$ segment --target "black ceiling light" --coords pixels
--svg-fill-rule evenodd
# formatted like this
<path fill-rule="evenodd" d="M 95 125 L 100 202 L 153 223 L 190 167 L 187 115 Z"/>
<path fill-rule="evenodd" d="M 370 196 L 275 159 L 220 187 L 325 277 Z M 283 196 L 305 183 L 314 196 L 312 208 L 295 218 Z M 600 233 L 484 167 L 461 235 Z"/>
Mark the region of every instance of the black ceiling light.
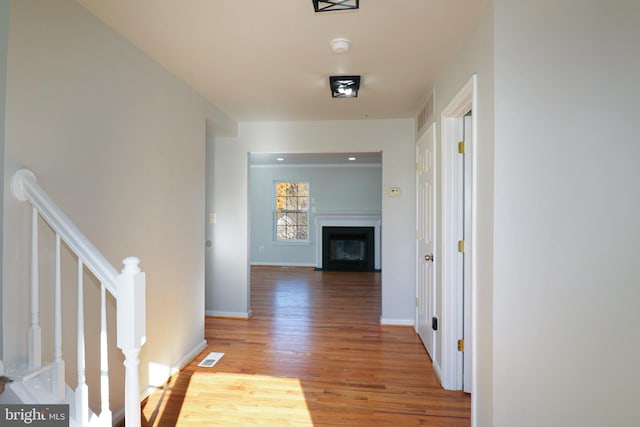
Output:
<path fill-rule="evenodd" d="M 315 12 L 338 11 L 344 10 L 359 9 L 359 0 L 313 0 Z"/>
<path fill-rule="evenodd" d="M 361 76 L 329 76 L 331 92 L 333 98 L 353 98 L 357 97 L 360 84 Z"/>

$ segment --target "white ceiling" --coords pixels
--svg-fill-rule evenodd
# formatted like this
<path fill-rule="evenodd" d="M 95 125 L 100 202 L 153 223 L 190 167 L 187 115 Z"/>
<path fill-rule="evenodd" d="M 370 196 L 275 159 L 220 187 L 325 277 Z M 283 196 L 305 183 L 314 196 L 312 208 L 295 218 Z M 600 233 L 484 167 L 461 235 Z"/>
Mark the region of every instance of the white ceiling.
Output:
<path fill-rule="evenodd" d="M 310 0 L 76 0 L 94 14 L 204 96 L 214 105 L 237 121 L 278 121 L 399 118 L 415 117 L 447 61 L 466 36 L 484 5 L 484 0 L 362 0 L 358 11 L 315 13 Z M 331 99 L 327 78 L 333 74 L 361 74 L 363 79 L 358 99 Z M 330 48 L 330 41 L 337 37 L 345 37 L 352 41 L 351 52 L 336 55 Z"/>

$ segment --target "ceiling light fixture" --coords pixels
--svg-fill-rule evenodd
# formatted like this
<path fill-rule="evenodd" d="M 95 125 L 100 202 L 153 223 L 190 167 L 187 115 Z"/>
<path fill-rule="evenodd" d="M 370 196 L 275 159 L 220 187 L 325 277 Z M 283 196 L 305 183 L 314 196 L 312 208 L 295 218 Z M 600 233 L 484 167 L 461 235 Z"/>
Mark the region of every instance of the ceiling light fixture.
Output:
<path fill-rule="evenodd" d="M 315 12 L 337 11 L 346 10 L 359 9 L 359 0 L 313 0 L 313 3 Z"/>
<path fill-rule="evenodd" d="M 329 76 L 330 82 L 331 93 L 333 98 L 355 98 L 358 96 L 358 92 L 360 84 L 361 76 Z"/>
<path fill-rule="evenodd" d="M 348 39 L 342 38 L 336 38 L 331 41 L 330 44 L 333 52 L 338 54 L 347 53 L 350 49 L 351 43 Z"/>
<path fill-rule="evenodd" d="M 348 160 L 351 161 L 355 161 L 356 159 L 356 157 L 348 157 Z"/>

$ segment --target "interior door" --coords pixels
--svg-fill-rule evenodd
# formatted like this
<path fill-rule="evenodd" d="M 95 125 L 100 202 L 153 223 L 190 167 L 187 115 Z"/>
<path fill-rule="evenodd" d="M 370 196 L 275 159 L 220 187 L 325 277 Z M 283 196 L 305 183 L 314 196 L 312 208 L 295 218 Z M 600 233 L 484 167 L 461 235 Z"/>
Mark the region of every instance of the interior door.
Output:
<path fill-rule="evenodd" d="M 434 360 L 436 343 L 434 327 L 438 326 L 432 323 L 435 313 L 435 283 L 434 250 L 435 222 L 435 209 L 434 200 L 435 174 L 434 170 L 435 158 L 434 146 L 435 138 L 435 124 L 433 124 L 416 144 L 417 230 L 417 293 L 416 323 L 418 333 L 432 360 Z"/>

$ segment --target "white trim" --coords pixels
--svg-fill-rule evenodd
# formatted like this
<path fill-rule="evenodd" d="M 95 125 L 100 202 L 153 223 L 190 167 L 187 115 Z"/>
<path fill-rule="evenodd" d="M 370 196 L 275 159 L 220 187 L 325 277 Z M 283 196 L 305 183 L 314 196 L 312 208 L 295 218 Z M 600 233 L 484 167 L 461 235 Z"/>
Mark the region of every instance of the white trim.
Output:
<path fill-rule="evenodd" d="M 174 366 L 177 372 L 183 368 L 195 358 L 201 352 L 207 347 L 207 342 L 204 338 L 200 343 L 189 352 L 182 357 Z"/>
<path fill-rule="evenodd" d="M 181 370 L 194 359 L 207 347 L 207 340 L 203 340 L 188 352 L 174 364 L 170 368 L 166 380 Z M 160 387 L 149 385 L 141 392 L 140 399 L 141 402 L 148 397 Z M 114 413 L 113 418 L 114 422 L 122 420 L 124 416 L 124 407 L 123 409 Z"/>
<path fill-rule="evenodd" d="M 310 240 L 274 240 L 270 243 L 274 246 L 310 246 L 314 243 Z"/>
<path fill-rule="evenodd" d="M 470 219 L 470 229 L 465 230 L 465 256 L 469 274 L 465 278 L 471 290 L 471 300 L 469 304 L 471 319 L 470 338 L 465 336 L 465 350 L 471 352 L 471 425 L 476 425 L 477 408 L 476 347 L 476 331 L 477 327 L 476 310 L 476 267 L 474 254 L 476 250 L 477 172 L 476 152 L 478 143 L 477 132 L 477 122 L 479 114 L 477 106 L 477 76 L 473 75 L 441 113 L 443 155 L 442 159 L 443 181 L 443 271 L 443 314 L 442 328 L 443 338 L 442 384 L 445 389 L 462 389 L 462 353 L 457 351 L 457 340 L 461 337 L 464 328 L 461 303 L 463 294 L 461 260 L 457 250 L 457 244 L 462 226 L 456 221 L 446 221 L 450 218 L 457 218 L 462 208 L 455 197 L 461 185 L 459 174 L 461 165 L 457 153 L 457 142 L 461 137 L 460 120 L 468 111 L 472 110 L 471 137 L 471 144 L 465 144 L 465 157 L 469 164 L 470 184 L 466 194 L 468 209 L 467 215 Z"/>
<path fill-rule="evenodd" d="M 323 264 L 322 251 L 322 227 L 325 226 L 374 227 L 374 268 L 379 271 L 381 267 L 381 217 L 380 213 L 362 212 L 326 212 L 324 213 L 315 213 L 314 217 L 316 229 L 316 266 L 321 269 Z"/>
<path fill-rule="evenodd" d="M 263 266 L 286 267 L 311 267 L 315 268 L 317 264 L 313 263 L 283 263 L 277 262 L 279 263 L 271 262 L 250 262 L 251 267 L 252 266 Z"/>
<path fill-rule="evenodd" d="M 434 359 L 433 358 L 433 363 L 432 365 L 437 378 L 441 385 L 442 385 L 442 379 L 443 375 L 442 373 L 442 369 L 439 363 Z"/>
<path fill-rule="evenodd" d="M 471 177 L 472 183 L 471 187 L 470 208 L 471 228 L 470 233 L 470 247 L 471 251 L 469 257 L 470 275 L 471 305 L 470 309 L 471 315 L 471 339 L 472 349 L 471 354 L 472 376 L 471 399 L 472 405 L 471 426 L 477 426 L 477 359 L 477 328 L 478 324 L 477 313 L 477 263 L 476 259 L 478 238 L 477 240 L 477 216 L 478 208 L 477 197 L 478 191 L 477 187 L 478 181 L 477 175 L 478 167 L 478 133 L 477 127 L 479 118 L 482 112 L 478 108 L 478 97 L 477 78 L 474 74 L 472 101 L 472 109 L 473 113 L 471 126 L 472 128 L 472 146 L 470 147 L 473 154 L 471 161 Z"/>
<path fill-rule="evenodd" d="M 205 311 L 205 316 L 222 317 L 232 318 L 245 319 L 249 319 L 252 315 L 251 309 L 247 312 L 232 312 L 212 310 Z"/>
<path fill-rule="evenodd" d="M 392 326 L 414 326 L 415 320 L 410 318 L 404 319 L 392 319 L 380 317 L 380 323 L 381 325 Z"/>

